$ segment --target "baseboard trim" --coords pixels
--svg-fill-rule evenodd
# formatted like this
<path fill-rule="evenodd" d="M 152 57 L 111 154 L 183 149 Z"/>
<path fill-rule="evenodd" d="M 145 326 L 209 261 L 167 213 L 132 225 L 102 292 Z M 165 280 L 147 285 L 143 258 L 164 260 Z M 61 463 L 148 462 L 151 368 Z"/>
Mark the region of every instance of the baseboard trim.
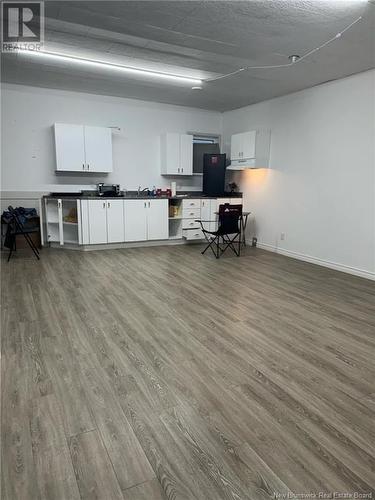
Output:
<path fill-rule="evenodd" d="M 314 264 L 350 274 L 375 281 L 375 273 L 368 271 L 325 260 L 296 252 L 288 250 L 283 249 L 270 244 L 262 243 L 258 243 L 258 247 L 265 250 L 269 251 Z"/>
<path fill-rule="evenodd" d="M 102 244 L 83 245 L 73 244 L 68 244 L 60 245 L 59 243 L 55 242 L 48 243 L 43 246 L 50 247 L 55 249 L 84 251 L 107 250 L 123 249 L 132 248 L 143 248 L 159 246 L 163 246 L 186 245 L 194 244 L 203 243 L 203 240 L 199 240 L 189 241 L 183 238 L 179 239 L 161 240 L 150 241 L 122 243 Z"/>

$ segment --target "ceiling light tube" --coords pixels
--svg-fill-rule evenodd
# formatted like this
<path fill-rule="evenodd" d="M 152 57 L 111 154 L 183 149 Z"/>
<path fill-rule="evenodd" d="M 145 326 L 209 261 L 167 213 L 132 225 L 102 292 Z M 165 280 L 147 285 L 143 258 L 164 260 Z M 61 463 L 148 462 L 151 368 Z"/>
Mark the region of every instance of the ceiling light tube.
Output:
<path fill-rule="evenodd" d="M 203 82 L 201 79 L 152 70 L 138 68 L 114 63 L 110 63 L 98 60 L 89 59 L 73 55 L 64 54 L 57 52 L 52 52 L 31 50 L 19 49 L 18 53 L 24 55 L 48 60 L 49 59 L 64 62 L 74 63 L 94 68 L 103 69 L 108 69 L 141 76 L 153 77 L 171 81 L 193 85 L 197 85 L 201 86 Z"/>

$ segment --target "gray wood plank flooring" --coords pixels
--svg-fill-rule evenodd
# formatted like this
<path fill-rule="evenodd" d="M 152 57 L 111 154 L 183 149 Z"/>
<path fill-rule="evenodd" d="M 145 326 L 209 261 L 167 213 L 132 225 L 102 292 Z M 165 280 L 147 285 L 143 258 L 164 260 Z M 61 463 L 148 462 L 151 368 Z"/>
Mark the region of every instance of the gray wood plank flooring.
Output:
<path fill-rule="evenodd" d="M 218 261 L 210 256 L 201 256 L 199 245 L 85 252 L 44 249 L 39 263 L 23 252 L 7 263 L 2 255 L 1 423 L 2 437 L 2 499 L 7 500 L 114 500 L 267 500 L 279 495 L 340 492 L 375 499 L 375 283 L 370 281 L 248 247 L 240 259 L 228 254 Z"/>

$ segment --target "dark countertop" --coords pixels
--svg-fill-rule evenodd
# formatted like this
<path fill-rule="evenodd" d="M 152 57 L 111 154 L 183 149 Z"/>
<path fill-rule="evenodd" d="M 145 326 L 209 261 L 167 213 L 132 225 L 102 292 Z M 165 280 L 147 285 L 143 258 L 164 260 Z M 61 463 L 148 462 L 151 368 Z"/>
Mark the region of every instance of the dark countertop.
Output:
<path fill-rule="evenodd" d="M 128 191 L 128 192 L 119 196 L 113 197 L 99 196 L 95 194 L 97 192 L 93 192 L 93 194 L 66 193 L 52 194 L 43 196 L 43 198 L 66 199 L 80 199 L 84 200 L 91 199 L 126 199 L 130 200 L 137 199 L 141 200 L 162 199 L 180 200 L 183 199 L 206 198 L 206 199 L 223 198 L 228 198 L 233 197 L 238 198 L 242 198 L 242 193 L 227 193 L 221 196 L 207 196 L 199 192 L 182 192 L 173 197 L 161 196 L 150 196 L 142 194 L 141 193 L 138 197 L 137 192 Z"/>

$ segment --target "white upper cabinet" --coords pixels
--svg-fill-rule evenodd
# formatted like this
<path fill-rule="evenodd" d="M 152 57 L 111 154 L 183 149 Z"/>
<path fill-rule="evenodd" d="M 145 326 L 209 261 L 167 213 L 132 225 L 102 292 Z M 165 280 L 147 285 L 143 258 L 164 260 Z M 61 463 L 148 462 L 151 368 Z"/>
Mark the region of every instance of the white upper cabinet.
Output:
<path fill-rule="evenodd" d="M 189 134 L 167 133 L 161 137 L 161 175 L 192 175 L 193 171 L 193 136 Z"/>
<path fill-rule="evenodd" d="M 188 134 L 180 134 L 180 166 L 182 175 L 192 175 L 193 171 L 193 136 Z"/>
<path fill-rule="evenodd" d="M 242 157 L 245 158 L 250 159 L 255 158 L 256 154 L 256 138 L 257 132 L 255 131 L 249 131 L 251 132 L 246 132 L 242 134 Z"/>
<path fill-rule="evenodd" d="M 56 171 L 84 172 L 112 172 L 113 168 L 112 149 L 112 136 L 111 129 L 103 127 L 97 127 L 56 123 L 54 126 L 55 135 L 56 157 Z"/>
<path fill-rule="evenodd" d="M 256 130 L 232 135 L 231 140 L 231 165 L 226 169 L 233 170 L 240 170 L 246 168 L 267 168 L 269 165 L 270 141 L 270 130 Z"/>
<path fill-rule="evenodd" d="M 235 134 L 231 136 L 231 160 L 237 160 L 241 158 L 243 141 L 242 140 L 242 134 L 238 133 L 240 134 Z"/>
<path fill-rule="evenodd" d="M 56 162 L 57 167 L 56 170 L 61 171 L 85 171 L 85 159 L 84 136 L 84 128 L 82 125 L 54 124 L 55 134 Z"/>
<path fill-rule="evenodd" d="M 231 140 L 231 160 L 250 159 L 255 158 L 256 131 L 248 131 L 250 132 L 241 133 L 232 135 Z"/>
<path fill-rule="evenodd" d="M 167 133 L 161 137 L 161 174 L 171 174 L 180 175 L 180 134 L 176 133 Z"/>
<path fill-rule="evenodd" d="M 88 126 L 84 126 L 84 136 L 85 152 L 87 171 L 92 172 L 112 172 L 113 161 L 112 158 L 112 133 L 110 128 Z"/>

